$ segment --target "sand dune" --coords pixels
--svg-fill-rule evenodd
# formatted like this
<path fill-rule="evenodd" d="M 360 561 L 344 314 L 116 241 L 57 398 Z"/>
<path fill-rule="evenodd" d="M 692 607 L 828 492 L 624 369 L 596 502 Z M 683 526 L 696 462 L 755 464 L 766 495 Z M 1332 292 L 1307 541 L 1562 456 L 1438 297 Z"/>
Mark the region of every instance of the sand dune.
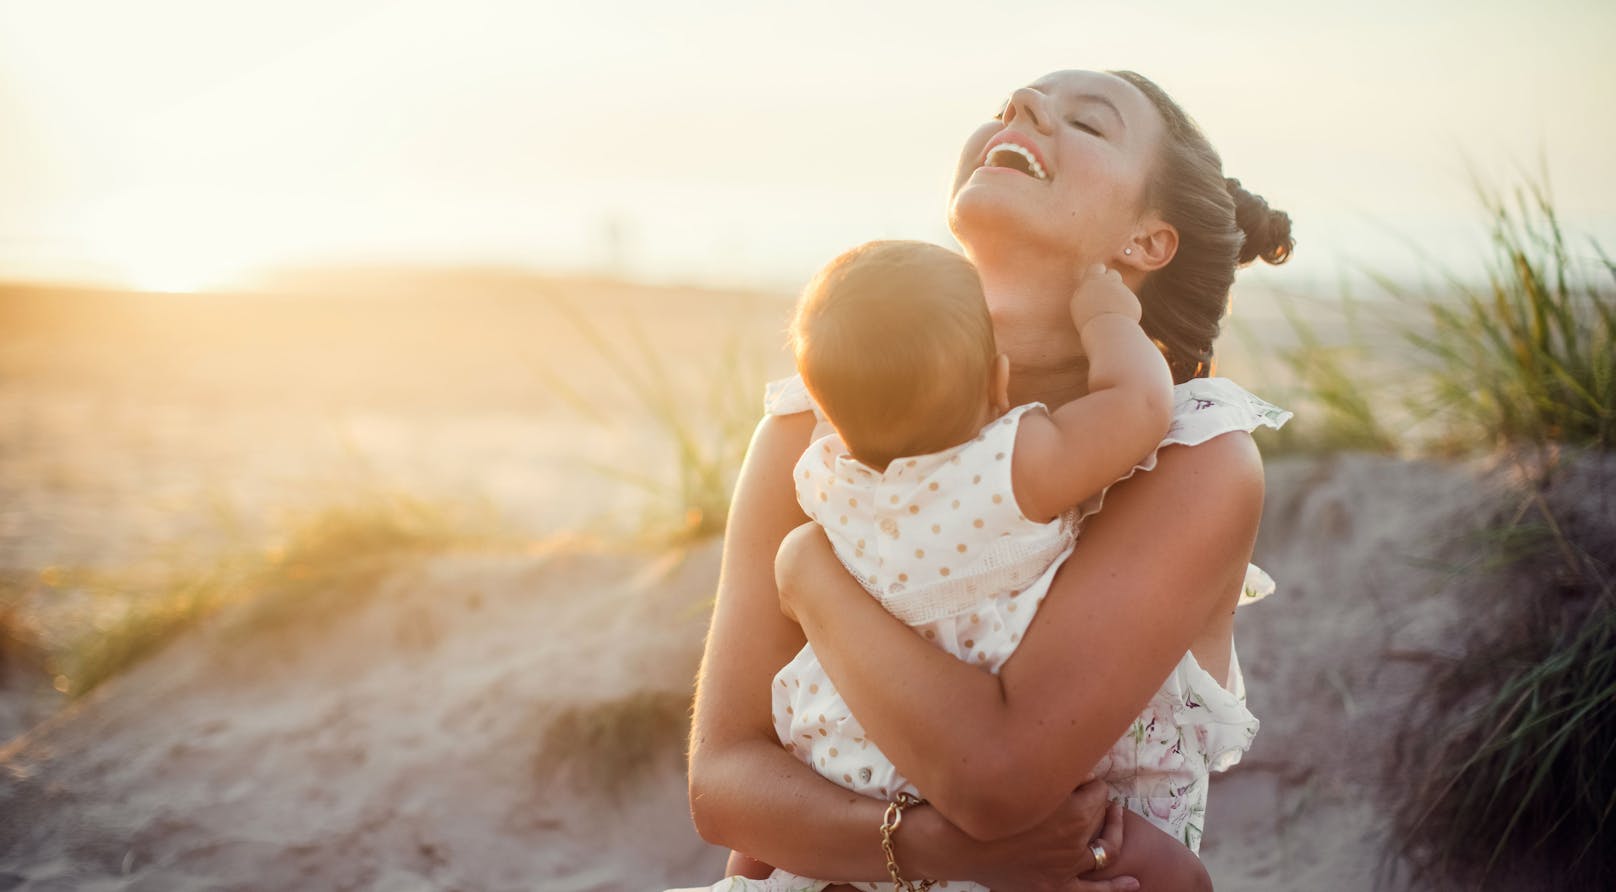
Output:
<path fill-rule="evenodd" d="M 716 571 L 716 549 L 710 546 L 657 559 L 575 547 L 544 556 L 447 555 L 396 572 L 359 608 L 326 622 L 240 636 L 221 626 L 171 649 L 0 752 L 0 887 L 26 889 L 624 889 L 695 882 L 721 871 L 724 857 L 701 842 L 688 821 L 679 730 L 596 752 L 554 752 L 546 736 L 558 714 L 654 691 L 686 703 Z M 628 775 L 616 791 L 592 779 L 597 767 Z"/>
<path fill-rule="evenodd" d="M 274 513 L 290 503 L 316 504 L 349 476 L 377 477 L 427 496 L 490 500 L 520 540 L 552 542 L 538 551 L 506 545 L 408 559 L 377 583 L 328 593 L 347 608 L 267 623 L 229 612 L 40 724 L 62 701 L 0 640 L 0 889 L 630 890 L 705 883 L 718 878 L 724 856 L 698 839 L 689 821 L 682 767 L 682 725 L 717 571 L 717 543 L 665 554 L 612 548 L 561 534 L 603 516 L 633 523 L 640 503 L 579 468 L 579 456 L 660 473 L 672 449 L 624 405 L 609 425 L 584 424 L 527 361 L 566 368 L 603 405 L 622 398 L 609 369 L 536 293 L 558 288 L 603 324 L 637 320 L 671 368 L 700 369 L 732 336 L 748 339 L 779 372 L 778 335 L 788 305 L 779 298 L 499 277 L 435 282 L 430 294 L 245 298 L 61 294 L 0 287 L 0 592 L 33 610 L 74 599 L 72 586 L 42 582 L 46 569 L 79 566 L 123 572 L 180 541 L 195 555 L 216 544 L 260 547 Z M 1243 764 L 1214 783 L 1203 854 L 1222 890 L 1408 889 L 1406 870 L 1381 858 L 1388 849 L 1383 763 L 1430 661 L 1457 648 L 1479 602 L 1498 597 L 1442 570 L 1477 556 L 1476 530 L 1494 504 L 1486 468 L 1346 455 L 1274 460 L 1257 560 L 1279 580 L 1279 595 L 1243 611 L 1236 636 L 1262 732 Z"/>
<path fill-rule="evenodd" d="M 647 691 L 682 697 L 692 676 L 716 571 L 715 544 L 661 558 L 566 546 L 544 555 L 450 554 L 400 569 L 349 614 L 241 638 L 221 626 L 170 650 L 7 748 L 0 804 L 0 872 L 16 888 L 193 889 L 648 889 L 715 879 L 723 858 L 696 838 L 688 820 L 676 732 L 640 729 L 645 738 L 566 757 L 546 752 L 546 736 L 568 704 L 611 704 Z M 1387 842 L 1378 786 L 1391 732 L 1415 692 L 1420 655 L 1451 648 L 1464 600 L 1428 561 L 1460 558 L 1489 498 L 1473 471 L 1380 458 L 1341 457 L 1274 462 L 1259 560 L 1280 580 L 1280 595 L 1244 611 L 1237 639 L 1263 730 L 1245 762 L 1215 784 L 1204 853 L 1220 888 L 1246 890 L 1403 888 L 1397 877 L 1378 873 Z M 614 759 L 638 770 L 614 796 L 594 777 L 615 775 Z"/>

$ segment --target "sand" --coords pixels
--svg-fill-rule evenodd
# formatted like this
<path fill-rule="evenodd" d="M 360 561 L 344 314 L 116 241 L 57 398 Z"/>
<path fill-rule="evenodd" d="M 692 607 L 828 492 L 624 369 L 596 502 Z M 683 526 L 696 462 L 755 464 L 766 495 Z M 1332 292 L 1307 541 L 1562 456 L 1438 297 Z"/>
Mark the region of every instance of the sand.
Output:
<path fill-rule="evenodd" d="M 555 753 L 546 748 L 546 730 L 559 712 L 649 691 L 685 698 L 694 672 L 717 562 L 712 546 L 654 559 L 574 547 L 549 556 L 455 555 L 430 559 L 385 581 L 364 606 L 336 619 L 250 637 L 199 634 L 98 691 L 86 701 L 13 742 L 0 756 L 0 887 L 24 889 L 630 889 L 694 882 L 721 872 L 724 855 L 700 842 L 689 822 L 682 770 L 682 741 L 676 732 L 622 752 Z M 616 760 L 629 781 L 620 791 L 591 780 L 593 759 Z"/>

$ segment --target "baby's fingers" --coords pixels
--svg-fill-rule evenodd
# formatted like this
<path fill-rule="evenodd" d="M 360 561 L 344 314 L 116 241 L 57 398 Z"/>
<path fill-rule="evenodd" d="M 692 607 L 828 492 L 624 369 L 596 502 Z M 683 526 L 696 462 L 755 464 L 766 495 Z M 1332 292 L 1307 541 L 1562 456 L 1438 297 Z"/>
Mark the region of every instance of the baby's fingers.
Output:
<path fill-rule="evenodd" d="M 1084 281 L 1104 277 L 1106 274 L 1114 272 L 1103 263 L 1088 264 L 1081 272 L 1080 281 Z"/>

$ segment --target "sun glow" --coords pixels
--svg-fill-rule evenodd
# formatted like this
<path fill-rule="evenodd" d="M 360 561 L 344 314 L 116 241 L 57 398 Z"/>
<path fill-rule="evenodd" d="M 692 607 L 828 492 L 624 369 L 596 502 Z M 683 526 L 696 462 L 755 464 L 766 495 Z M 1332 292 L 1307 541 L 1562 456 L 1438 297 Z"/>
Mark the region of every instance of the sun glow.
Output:
<path fill-rule="evenodd" d="M 77 237 L 124 286 L 140 291 L 182 293 L 221 288 L 233 284 L 257 259 L 243 252 L 253 246 L 252 233 L 241 231 L 241 214 L 232 214 L 219 193 L 166 185 L 122 191 L 97 204 L 73 228 Z"/>
<path fill-rule="evenodd" d="M 168 269 L 155 269 L 139 270 L 125 275 L 129 288 L 136 291 L 160 293 L 193 293 L 207 290 L 211 287 L 222 284 L 182 268 Z"/>
<path fill-rule="evenodd" d="M 129 289 L 147 292 L 190 293 L 227 288 L 238 283 L 246 266 L 223 256 L 194 248 L 184 241 L 173 242 L 136 239 L 122 244 L 107 246 L 111 267 Z"/>
<path fill-rule="evenodd" d="M 617 4 L 536 4 L 510 0 L 286 0 L 266 5 L 186 0 L 99 4 L 90 28 L 81 3 L 0 2 L 0 277 L 31 278 L 34 269 L 163 291 L 211 288 L 245 270 L 352 257 L 622 270 L 661 279 L 765 281 L 794 289 L 830 256 L 874 235 L 948 241 L 941 201 L 961 140 L 1020 83 L 1061 66 L 1134 68 L 1155 78 L 1198 119 L 1230 172 L 1289 212 L 1310 233 L 1285 281 L 1314 270 L 1329 289 L 1335 260 L 1389 271 L 1425 268 L 1409 254 L 1462 260 L 1473 243 L 1465 156 L 1488 172 L 1545 154 L 1570 222 L 1606 239 L 1616 224 L 1616 185 L 1605 148 L 1616 140 L 1615 79 L 1605 37 L 1616 25 L 1616 3 L 1317 3 L 1237 27 L 1207 4 L 1173 0 L 1153 5 L 1151 28 L 1139 29 L 1136 4 L 1037 2 L 1040 27 L 1013 46 L 984 43 L 969 4 L 740 4 L 712 14 L 646 0 Z M 870 95 L 907 82 L 904 125 Z M 1353 53 L 1370 41 L 1401 64 L 1367 71 Z M 713 151 L 712 138 L 746 123 L 746 151 Z M 1390 101 L 1413 82 L 1441 102 Z M 900 164 L 869 164 L 870 139 Z M 1486 47 L 1513 46 L 1512 65 L 1500 66 Z M 1379 128 L 1341 128 L 1345 119 L 1376 119 Z M 1522 110 L 1500 128 L 1498 108 Z M 1266 83 L 1262 104 L 1244 85 Z"/>

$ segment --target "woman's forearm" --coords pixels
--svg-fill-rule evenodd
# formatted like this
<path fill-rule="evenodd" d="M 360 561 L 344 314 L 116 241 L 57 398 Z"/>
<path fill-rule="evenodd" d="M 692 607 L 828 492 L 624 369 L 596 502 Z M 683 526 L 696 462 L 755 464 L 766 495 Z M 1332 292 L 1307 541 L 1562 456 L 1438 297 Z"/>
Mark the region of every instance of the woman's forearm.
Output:
<path fill-rule="evenodd" d="M 814 422 L 811 415 L 771 417 L 759 426 L 736 486 L 715 607 L 700 671 L 690 745 L 689 776 L 692 817 L 702 837 L 806 876 L 873 881 L 887 876 L 878 838 L 884 804 L 854 794 L 819 776 L 780 745 L 772 728 L 769 680 L 805 643 L 800 629 L 782 614 L 775 586 L 775 554 L 786 533 L 804 520 L 796 504 L 790 470 L 806 444 Z M 969 878 L 976 866 L 948 859 L 962 855 L 962 835 L 932 814 L 906 819 L 898 840 L 906 869 Z"/>
<path fill-rule="evenodd" d="M 730 745 L 723 754 L 692 762 L 691 799 L 698 832 L 709 842 L 741 851 L 756 859 L 800 875 L 843 882 L 887 880 L 888 876 L 880 831 L 887 803 L 853 793 L 823 778 L 775 743 L 761 741 Z M 906 877 L 962 878 L 972 871 L 971 839 L 927 807 L 909 808 L 895 837 L 898 860 Z"/>

